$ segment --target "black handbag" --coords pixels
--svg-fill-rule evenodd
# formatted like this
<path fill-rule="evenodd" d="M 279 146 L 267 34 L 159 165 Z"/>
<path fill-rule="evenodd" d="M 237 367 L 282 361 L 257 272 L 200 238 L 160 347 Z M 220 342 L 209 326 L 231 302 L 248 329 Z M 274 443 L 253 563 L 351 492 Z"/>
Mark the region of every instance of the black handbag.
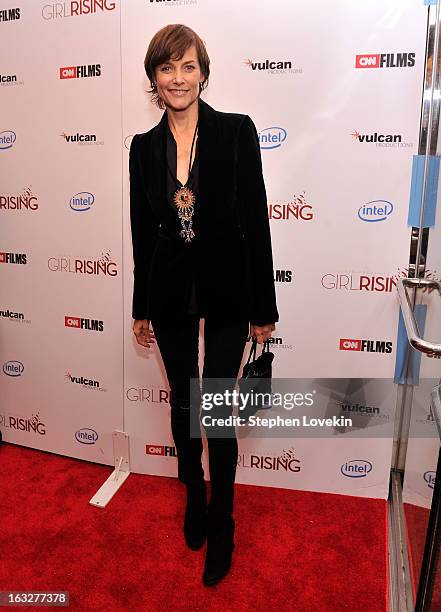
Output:
<path fill-rule="evenodd" d="M 272 363 L 274 359 L 274 353 L 270 351 L 268 340 L 263 343 L 262 352 L 260 356 L 256 358 L 257 345 L 257 341 L 254 337 L 253 340 L 247 362 L 243 368 L 242 375 L 239 381 L 239 392 L 243 394 L 248 393 L 250 397 L 246 406 L 241 409 L 241 402 L 239 402 L 238 416 L 246 418 L 254 414 L 259 410 L 272 408 L 271 395 Z"/>

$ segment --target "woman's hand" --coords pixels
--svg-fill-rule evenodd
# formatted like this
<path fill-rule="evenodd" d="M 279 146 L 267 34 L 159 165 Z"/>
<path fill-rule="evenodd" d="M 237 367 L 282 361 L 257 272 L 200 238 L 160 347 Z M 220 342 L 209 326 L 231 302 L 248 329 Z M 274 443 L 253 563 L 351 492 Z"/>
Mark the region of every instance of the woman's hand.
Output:
<path fill-rule="evenodd" d="M 275 323 L 271 323 L 263 326 L 254 325 L 250 323 L 250 335 L 256 338 L 258 343 L 262 343 L 271 337 L 271 333 L 275 330 Z"/>
<path fill-rule="evenodd" d="M 133 326 L 133 331 L 135 335 L 137 342 L 142 346 L 149 348 L 151 343 L 155 343 L 154 336 L 154 332 L 149 327 L 150 321 L 145 319 L 143 320 L 135 320 Z"/>

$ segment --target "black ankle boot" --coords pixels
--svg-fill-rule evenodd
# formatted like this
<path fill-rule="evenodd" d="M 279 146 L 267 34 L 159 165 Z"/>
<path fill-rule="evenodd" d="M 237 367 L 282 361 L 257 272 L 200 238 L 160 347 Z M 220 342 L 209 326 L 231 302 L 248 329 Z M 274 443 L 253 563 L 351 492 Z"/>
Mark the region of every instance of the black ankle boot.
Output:
<path fill-rule="evenodd" d="M 187 546 L 193 550 L 199 550 L 203 545 L 205 541 L 207 533 L 207 508 L 206 485 L 204 481 L 196 485 L 187 485 L 187 498 L 184 522 L 184 535 Z"/>
<path fill-rule="evenodd" d="M 234 547 L 234 536 L 235 524 L 234 519 L 230 516 L 220 521 L 208 516 L 207 549 L 203 577 L 203 583 L 207 586 L 211 586 L 216 584 L 226 576 L 229 571 L 231 564 L 232 554 Z"/>

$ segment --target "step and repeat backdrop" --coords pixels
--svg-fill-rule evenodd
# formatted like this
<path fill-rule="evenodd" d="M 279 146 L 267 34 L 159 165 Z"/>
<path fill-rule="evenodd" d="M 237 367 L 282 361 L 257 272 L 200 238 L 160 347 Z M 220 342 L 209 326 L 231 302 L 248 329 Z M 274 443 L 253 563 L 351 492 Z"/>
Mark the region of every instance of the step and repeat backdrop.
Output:
<path fill-rule="evenodd" d="M 258 130 L 267 191 L 280 319 L 272 340 L 275 379 L 302 379 L 301 388 L 316 398 L 311 407 L 295 406 L 288 416 L 334 419 L 332 427 L 297 426 L 284 437 L 240 429 L 237 482 L 381 498 L 387 497 L 397 390 L 394 382 L 398 320 L 397 279 L 407 274 L 410 233 L 407 220 L 413 154 L 417 154 L 427 12 L 422 0 L 379 0 L 318 2 L 207 0 L 86 0 L 26 3 L 1 1 L 0 133 L 1 297 L 0 311 L 2 399 L 0 409 L 0 428 L 6 441 L 113 466 L 112 434 L 116 429 L 129 434 L 131 466 L 133 472 L 177 476 L 177 461 L 169 424 L 168 385 L 157 345 L 148 350 L 137 345 L 131 329 L 132 257 L 129 216 L 128 152 L 133 135 L 151 129 L 163 116 L 151 103 L 143 63 L 149 41 L 158 29 L 169 23 L 185 23 L 204 39 L 211 59 L 210 85 L 202 96 L 214 109 L 251 115 Z M 199 330 L 203 363 L 203 319 Z M 352 427 L 340 420 L 351 417 Z"/>

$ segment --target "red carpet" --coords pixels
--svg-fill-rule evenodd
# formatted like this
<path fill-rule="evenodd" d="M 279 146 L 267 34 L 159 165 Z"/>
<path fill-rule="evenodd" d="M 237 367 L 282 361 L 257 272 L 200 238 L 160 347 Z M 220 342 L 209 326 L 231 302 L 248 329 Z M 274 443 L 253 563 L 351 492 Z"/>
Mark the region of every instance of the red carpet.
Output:
<path fill-rule="evenodd" d="M 298 612 L 326 611 L 383 612 L 387 609 L 387 526 L 385 501 L 345 496 L 241 485 L 236 485 L 236 545 L 231 573 L 215 587 L 204 587 L 201 583 L 205 548 L 195 552 L 186 548 L 181 531 L 184 507 L 184 486 L 176 479 L 153 476 L 131 475 L 105 510 L 90 506 L 89 500 L 111 472 L 111 468 L 9 444 L 0 445 L 0 508 L 1 516 L 0 547 L 2 561 L 0 567 L 0 590 L 65 590 L 70 592 L 70 611 L 134 612 L 167 610 L 256 611 L 286 609 Z"/>

